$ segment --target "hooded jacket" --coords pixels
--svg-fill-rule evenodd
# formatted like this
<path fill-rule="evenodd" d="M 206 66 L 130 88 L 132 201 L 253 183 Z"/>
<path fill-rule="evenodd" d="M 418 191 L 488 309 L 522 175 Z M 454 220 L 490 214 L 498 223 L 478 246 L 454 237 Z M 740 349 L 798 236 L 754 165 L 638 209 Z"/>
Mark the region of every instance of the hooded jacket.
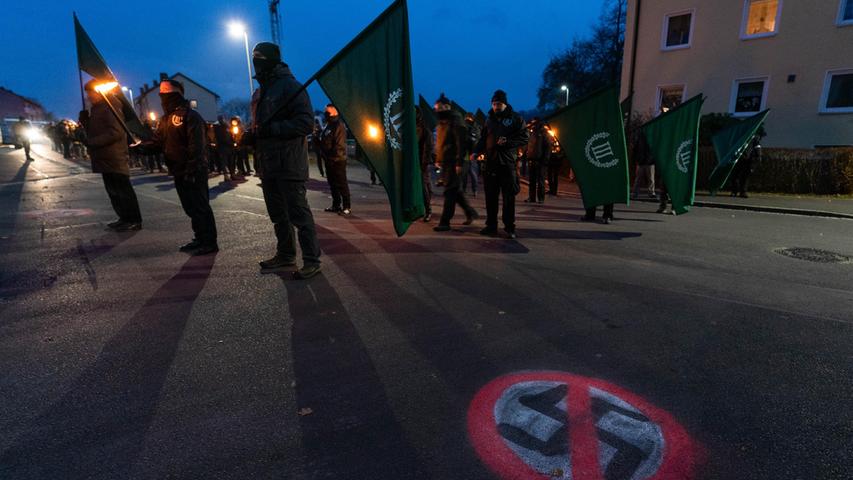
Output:
<path fill-rule="evenodd" d="M 130 175 L 127 136 L 122 126 L 110 110 L 105 101 L 101 100 L 92 105 L 88 120 L 85 125 L 86 141 L 87 148 L 91 159 L 93 173 L 115 173 L 125 175 Z"/>
<path fill-rule="evenodd" d="M 208 164 L 205 154 L 207 140 L 206 123 L 199 113 L 189 107 L 189 101 L 184 101 L 181 105 L 165 113 L 158 126 L 153 142 L 161 147 L 169 170 L 176 178 L 206 173 Z"/>
<path fill-rule="evenodd" d="M 300 91 L 302 84 L 296 80 L 287 64 L 279 63 L 265 78 L 258 78 L 260 86 L 253 94 L 251 109 L 257 133 L 255 148 L 255 155 L 261 167 L 264 177 L 275 177 L 288 180 L 308 181 L 308 159 L 307 136 L 313 131 L 314 119 L 310 98 L 305 90 Z"/>
<path fill-rule="evenodd" d="M 346 149 L 346 129 L 339 116 L 330 118 L 325 127 L 320 134 L 319 141 L 319 146 L 322 158 L 330 162 L 345 162 L 347 158 Z"/>
<path fill-rule="evenodd" d="M 480 139 L 474 149 L 474 154 L 485 154 L 486 167 L 506 166 L 514 170 L 518 155 L 518 149 L 527 145 L 529 134 L 522 117 L 513 110 L 508 104 L 503 112 L 497 113 L 493 110 L 490 111 L 485 123 Z M 508 140 L 503 146 L 496 143 L 500 137 L 504 137 Z"/>

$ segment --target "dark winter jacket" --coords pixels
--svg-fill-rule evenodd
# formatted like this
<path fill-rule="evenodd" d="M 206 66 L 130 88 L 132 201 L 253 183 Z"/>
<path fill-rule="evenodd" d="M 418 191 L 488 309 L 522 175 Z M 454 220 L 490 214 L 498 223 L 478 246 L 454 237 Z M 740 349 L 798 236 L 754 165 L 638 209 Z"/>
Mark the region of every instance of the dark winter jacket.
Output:
<path fill-rule="evenodd" d="M 474 150 L 474 154 L 485 154 L 485 168 L 501 166 L 505 166 L 515 169 L 519 148 L 526 147 L 529 135 L 523 119 L 520 115 L 513 111 L 509 104 L 503 112 L 497 114 L 494 110 L 490 111 L 480 139 Z M 507 141 L 504 145 L 497 145 L 499 137 L 505 137 Z"/>
<path fill-rule="evenodd" d="M 346 145 L 347 136 L 346 131 L 346 127 L 339 117 L 333 117 L 327 123 L 325 127 L 320 134 L 319 143 L 320 153 L 323 159 L 329 162 L 344 162 L 347 160 Z"/>
<path fill-rule="evenodd" d="M 153 139 L 154 144 L 160 147 L 164 155 L 166 163 L 170 171 L 176 178 L 199 175 L 207 171 L 208 165 L 205 154 L 207 142 L 206 129 L 206 123 L 199 113 L 189 107 L 189 102 L 184 102 L 184 104 L 173 110 L 165 113 L 158 126 Z"/>
<path fill-rule="evenodd" d="M 228 152 L 232 150 L 234 143 L 230 129 L 230 123 L 223 124 L 218 122 L 212 126 L 213 127 L 217 148 L 221 152 Z"/>
<path fill-rule="evenodd" d="M 550 135 L 542 124 L 535 124 L 530 134 L 526 150 L 526 156 L 529 161 L 541 164 L 549 160 L 551 151 L 552 144 Z"/>
<path fill-rule="evenodd" d="M 461 166 L 467 151 L 468 132 L 461 115 L 457 112 L 452 110 L 437 112 L 436 141 L 435 149 L 436 155 L 436 163 L 445 169 L 455 168 L 455 166 Z"/>
<path fill-rule="evenodd" d="M 256 132 L 255 155 L 264 177 L 273 177 L 304 182 L 308 179 L 308 157 L 307 136 L 313 131 L 314 119 L 310 98 L 305 90 L 300 91 L 302 84 L 296 80 L 288 66 L 280 63 L 266 78 L 259 78 L 260 86 L 254 93 L 252 100 L 252 113 Z"/>
<path fill-rule="evenodd" d="M 111 111 L 105 101 L 98 101 L 92 105 L 88 120 L 85 125 L 86 143 L 92 164 L 93 173 L 113 173 L 129 175 L 129 165 L 127 136 L 119 121 Z"/>
<path fill-rule="evenodd" d="M 418 139 L 419 157 L 422 172 L 424 173 L 428 171 L 429 166 L 434 163 L 432 156 L 433 156 L 433 135 L 426 125 L 423 116 L 419 113 L 416 118 L 416 130 Z"/>

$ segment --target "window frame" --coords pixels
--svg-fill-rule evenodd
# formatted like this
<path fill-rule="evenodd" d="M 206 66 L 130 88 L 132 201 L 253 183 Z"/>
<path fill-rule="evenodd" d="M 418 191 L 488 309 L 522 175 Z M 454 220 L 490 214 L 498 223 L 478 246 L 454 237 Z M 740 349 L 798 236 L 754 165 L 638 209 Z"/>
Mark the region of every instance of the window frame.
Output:
<path fill-rule="evenodd" d="M 839 8 L 837 18 L 836 25 L 840 27 L 849 26 L 853 26 L 853 18 L 845 20 L 843 17 L 844 16 L 845 8 L 849 3 L 853 2 L 853 0 L 839 0 Z"/>
<path fill-rule="evenodd" d="M 661 39 L 661 51 L 669 51 L 687 49 L 691 48 L 695 31 L 695 27 L 696 9 L 694 8 L 665 13 L 663 20 Z M 669 22 L 670 18 L 684 15 L 689 14 L 691 15 L 690 22 L 688 43 L 671 46 L 667 46 L 667 39 L 669 31 Z"/>
<path fill-rule="evenodd" d="M 741 29 L 740 30 L 740 40 L 751 40 L 772 37 L 778 35 L 781 25 L 781 18 L 784 2 L 783 0 L 777 0 L 778 4 L 775 22 L 775 31 L 749 35 L 747 31 L 749 20 L 749 6 L 756 0 L 744 0 L 744 4 Z"/>
<path fill-rule="evenodd" d="M 842 114 L 849 114 L 853 113 L 853 106 L 847 107 L 828 108 L 827 103 L 829 99 L 829 95 L 833 76 L 838 75 L 849 75 L 853 74 L 853 68 L 849 68 L 845 69 L 832 69 L 827 71 L 826 73 L 823 90 L 821 96 L 818 113 L 827 115 Z"/>
<path fill-rule="evenodd" d="M 687 86 L 686 82 L 684 83 L 677 83 L 665 84 L 657 85 L 656 91 L 655 110 L 655 116 L 658 116 L 664 113 L 661 109 L 661 102 L 663 98 L 663 93 L 664 89 L 678 87 L 682 87 L 682 94 L 681 103 L 683 103 L 687 97 Z"/>
<path fill-rule="evenodd" d="M 768 75 L 764 76 L 755 76 L 738 78 L 733 81 L 729 109 L 729 113 L 735 117 L 748 117 L 765 110 L 767 107 L 767 102 L 769 93 L 769 89 L 771 77 Z M 744 83 L 754 83 L 762 80 L 763 84 L 761 103 L 757 112 L 736 112 L 736 108 L 739 86 Z"/>

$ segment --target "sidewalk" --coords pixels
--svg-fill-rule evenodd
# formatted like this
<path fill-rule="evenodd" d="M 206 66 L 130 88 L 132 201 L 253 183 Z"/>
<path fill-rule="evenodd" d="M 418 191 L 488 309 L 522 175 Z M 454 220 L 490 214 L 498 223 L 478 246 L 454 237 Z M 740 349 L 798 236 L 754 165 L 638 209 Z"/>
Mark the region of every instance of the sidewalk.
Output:
<path fill-rule="evenodd" d="M 730 197 L 728 192 L 723 193 L 713 196 L 707 191 L 696 193 L 694 206 L 698 207 L 717 208 L 783 214 L 836 218 L 853 219 L 853 198 L 825 196 L 786 195 L 778 194 L 764 194 L 760 193 L 750 194 L 749 198 Z M 577 184 L 561 178 L 559 189 L 559 195 L 580 198 L 580 194 Z M 657 203 L 657 200 L 641 198 L 633 201 Z M 527 185 L 527 179 L 522 178 L 522 184 Z M 526 190 L 520 196 L 527 196 Z"/>

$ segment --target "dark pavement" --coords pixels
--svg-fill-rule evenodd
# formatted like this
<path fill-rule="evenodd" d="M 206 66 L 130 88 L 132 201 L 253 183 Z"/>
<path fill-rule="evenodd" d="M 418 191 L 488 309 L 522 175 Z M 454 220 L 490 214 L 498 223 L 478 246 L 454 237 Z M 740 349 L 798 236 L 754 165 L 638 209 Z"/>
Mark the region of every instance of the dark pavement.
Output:
<path fill-rule="evenodd" d="M 257 261 L 273 254 L 274 238 L 255 177 L 237 185 L 210 179 L 221 249 L 217 256 L 192 258 L 176 250 L 192 236 L 169 177 L 159 174 L 133 176 L 144 219 L 143 231 L 119 234 L 104 230 L 114 218 L 100 177 L 39 147 L 35 163 L 24 164 L 22 151 L 0 151 L 0 479 L 106 478 L 471 479 L 489 478 L 655 479 L 853 479 L 853 262 L 815 263 L 778 255 L 774 250 L 785 247 L 817 248 L 853 257 L 853 220 L 697 208 L 682 217 L 657 215 L 649 202 L 617 209 L 614 225 L 580 223 L 581 202 L 567 196 L 534 206 L 519 202 L 519 240 L 480 237 L 481 220 L 466 228 L 460 211 L 449 234 L 433 233 L 430 224 L 417 223 L 402 240 L 394 236 L 382 187 L 370 186 L 366 170 L 352 166 L 353 216 L 346 218 L 321 211 L 331 202 L 324 179 L 311 180 L 309 195 L 325 256 L 322 275 L 308 282 L 292 281 L 288 275 L 259 275 Z M 473 203 L 483 213 L 482 193 Z"/>

